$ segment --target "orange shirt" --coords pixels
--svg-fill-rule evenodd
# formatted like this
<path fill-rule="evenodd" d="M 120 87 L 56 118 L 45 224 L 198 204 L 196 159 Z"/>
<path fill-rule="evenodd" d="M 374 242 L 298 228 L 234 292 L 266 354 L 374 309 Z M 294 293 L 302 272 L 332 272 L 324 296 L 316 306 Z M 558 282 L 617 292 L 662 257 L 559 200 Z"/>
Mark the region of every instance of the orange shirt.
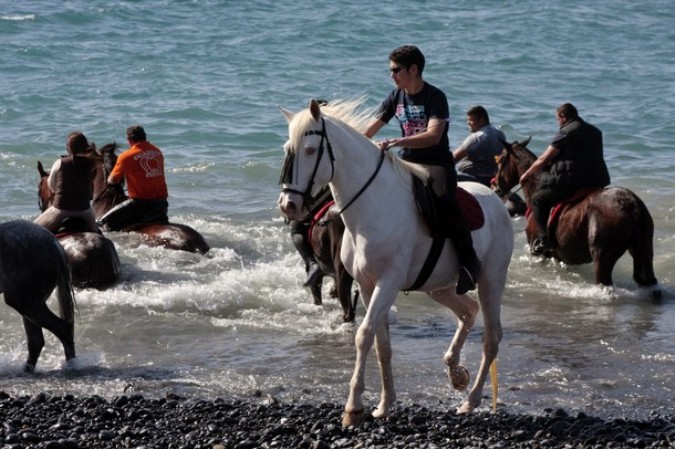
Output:
<path fill-rule="evenodd" d="M 128 190 L 128 196 L 133 199 L 166 200 L 168 196 L 168 191 L 164 174 L 164 159 L 161 150 L 150 143 L 145 141 L 135 143 L 132 147 L 122 153 L 118 158 L 111 174 L 112 177 L 117 178 L 125 177 Z"/>

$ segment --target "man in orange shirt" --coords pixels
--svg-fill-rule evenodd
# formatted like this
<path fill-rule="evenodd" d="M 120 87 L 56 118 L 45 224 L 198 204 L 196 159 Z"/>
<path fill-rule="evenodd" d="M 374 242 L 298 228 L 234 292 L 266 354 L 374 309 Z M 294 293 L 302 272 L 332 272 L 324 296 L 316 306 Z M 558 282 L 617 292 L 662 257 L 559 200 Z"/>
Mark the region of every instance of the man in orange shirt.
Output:
<path fill-rule="evenodd" d="M 164 159 L 161 150 L 146 140 L 146 135 L 142 126 L 135 125 L 127 128 L 126 133 L 130 148 L 121 154 L 107 180 L 108 184 L 117 184 L 126 179 L 129 199 L 111 209 L 99 220 L 99 224 L 107 230 L 120 230 L 127 226 L 137 223 L 158 222 L 168 222 L 168 192 L 164 172 Z"/>

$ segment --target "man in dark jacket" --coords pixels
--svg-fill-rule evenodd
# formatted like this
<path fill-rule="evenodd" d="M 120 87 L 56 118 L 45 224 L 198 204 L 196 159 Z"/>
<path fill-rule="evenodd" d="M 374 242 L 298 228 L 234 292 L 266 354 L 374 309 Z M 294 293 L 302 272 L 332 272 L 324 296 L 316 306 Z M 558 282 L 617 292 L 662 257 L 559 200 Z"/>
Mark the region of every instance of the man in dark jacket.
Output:
<path fill-rule="evenodd" d="M 579 117 L 577 110 L 571 103 L 564 103 L 556 109 L 556 116 L 560 129 L 544 152 L 520 178 L 521 185 L 531 179 L 541 172 L 538 188 L 531 198 L 531 207 L 538 226 L 538 235 L 531 248 L 532 255 L 543 255 L 553 250 L 547 234 L 547 224 L 550 211 L 554 205 L 572 196 L 581 189 L 600 188 L 607 186 L 610 182 L 610 176 L 604 160 L 603 150 L 602 133 L 599 129 L 587 123 Z"/>

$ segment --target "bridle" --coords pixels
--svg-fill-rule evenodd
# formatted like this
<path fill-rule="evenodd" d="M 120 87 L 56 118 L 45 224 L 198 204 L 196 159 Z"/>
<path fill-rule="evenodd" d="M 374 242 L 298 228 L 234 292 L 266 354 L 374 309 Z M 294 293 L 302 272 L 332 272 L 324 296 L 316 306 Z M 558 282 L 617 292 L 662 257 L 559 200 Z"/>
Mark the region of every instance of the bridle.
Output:
<path fill-rule="evenodd" d="M 301 195 L 306 204 L 312 200 L 311 192 L 314 185 L 315 178 L 319 165 L 324 154 L 324 146 L 330 158 L 331 168 L 331 177 L 328 182 L 332 181 L 335 171 L 334 163 L 335 159 L 331 144 L 328 138 L 326 131 L 325 120 L 321 117 L 322 127 L 321 131 L 309 130 L 304 133 L 303 137 L 311 135 L 319 135 L 321 139 L 318 150 L 318 156 L 306 189 L 303 191 L 286 187 L 282 187 L 282 193 L 293 193 Z M 336 214 L 330 219 L 321 222 L 321 225 L 325 225 L 331 220 L 338 217 L 360 197 L 373 181 L 379 172 L 384 160 L 384 151 L 381 151 L 380 158 L 377 166 L 374 172 L 353 198 Z M 293 180 L 292 174 L 294 166 L 294 151 L 290 151 L 287 155 L 283 163 L 280 177 L 279 184 L 291 184 Z"/>

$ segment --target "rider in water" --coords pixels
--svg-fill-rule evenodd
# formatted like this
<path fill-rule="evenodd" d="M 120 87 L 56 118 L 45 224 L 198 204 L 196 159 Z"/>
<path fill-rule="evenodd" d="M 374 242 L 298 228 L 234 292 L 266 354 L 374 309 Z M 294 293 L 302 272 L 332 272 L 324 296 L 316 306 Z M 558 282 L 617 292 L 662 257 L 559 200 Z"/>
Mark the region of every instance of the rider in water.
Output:
<path fill-rule="evenodd" d="M 47 181 L 50 189 L 55 194 L 53 204 L 33 221 L 56 234 L 65 218 L 75 218 L 83 220 L 85 232 L 100 232 L 90 203 L 93 196 L 92 184 L 95 168 L 94 162 L 92 158 L 96 148 L 94 144 L 90 144 L 84 134 L 80 132 L 73 132 L 68 135 L 66 143 L 67 155 L 56 160 L 52 167 Z"/>
<path fill-rule="evenodd" d="M 114 167 L 107 180 L 108 184 L 119 184 L 126 178 L 129 199 L 111 209 L 98 222 L 108 230 L 120 230 L 129 225 L 137 223 L 158 222 L 168 223 L 168 191 L 164 171 L 164 159 L 161 150 L 146 140 L 146 134 L 142 126 L 136 125 L 127 128 L 126 133 L 130 147 L 119 156 Z"/>
<path fill-rule="evenodd" d="M 503 150 L 503 144 L 506 140 L 504 133 L 499 129 L 491 125 L 487 110 L 481 105 L 471 107 L 466 114 L 468 127 L 471 133 L 453 152 L 453 156 L 457 169 L 459 181 L 475 181 L 489 187 L 492 179 L 497 171 L 497 163 L 495 157 L 499 156 Z"/>
<path fill-rule="evenodd" d="M 604 160 L 602 132 L 597 128 L 581 119 L 575 107 L 570 103 L 564 103 L 556 109 L 556 117 L 560 130 L 543 153 L 520 178 L 521 185 L 541 173 L 538 183 L 538 188 L 531 198 L 532 211 L 536 220 L 538 234 L 531 247 L 531 254 L 536 255 L 547 255 L 553 250 L 547 231 L 547 224 L 551 208 L 556 204 L 572 196 L 580 190 L 591 188 L 601 188 L 610 184 L 610 176 Z"/>
<path fill-rule="evenodd" d="M 474 249 L 470 229 L 456 198 L 457 176 L 447 134 L 450 119 L 448 102 L 445 94 L 438 88 L 424 81 L 422 75 L 426 59 L 416 46 L 405 45 L 396 49 L 389 55 L 389 70 L 397 88 L 380 104 L 379 117 L 371 123 L 365 133 L 370 139 L 395 116 L 399 124 L 403 137 L 399 139 L 388 139 L 378 143 L 383 152 L 394 146 L 402 147 L 398 154 L 402 159 L 419 164 L 426 169 L 433 189 L 444 205 L 442 213 L 445 221 L 443 228 L 455 247 L 458 261 L 460 266 L 457 293 L 462 294 L 475 289 L 481 265 Z"/>

